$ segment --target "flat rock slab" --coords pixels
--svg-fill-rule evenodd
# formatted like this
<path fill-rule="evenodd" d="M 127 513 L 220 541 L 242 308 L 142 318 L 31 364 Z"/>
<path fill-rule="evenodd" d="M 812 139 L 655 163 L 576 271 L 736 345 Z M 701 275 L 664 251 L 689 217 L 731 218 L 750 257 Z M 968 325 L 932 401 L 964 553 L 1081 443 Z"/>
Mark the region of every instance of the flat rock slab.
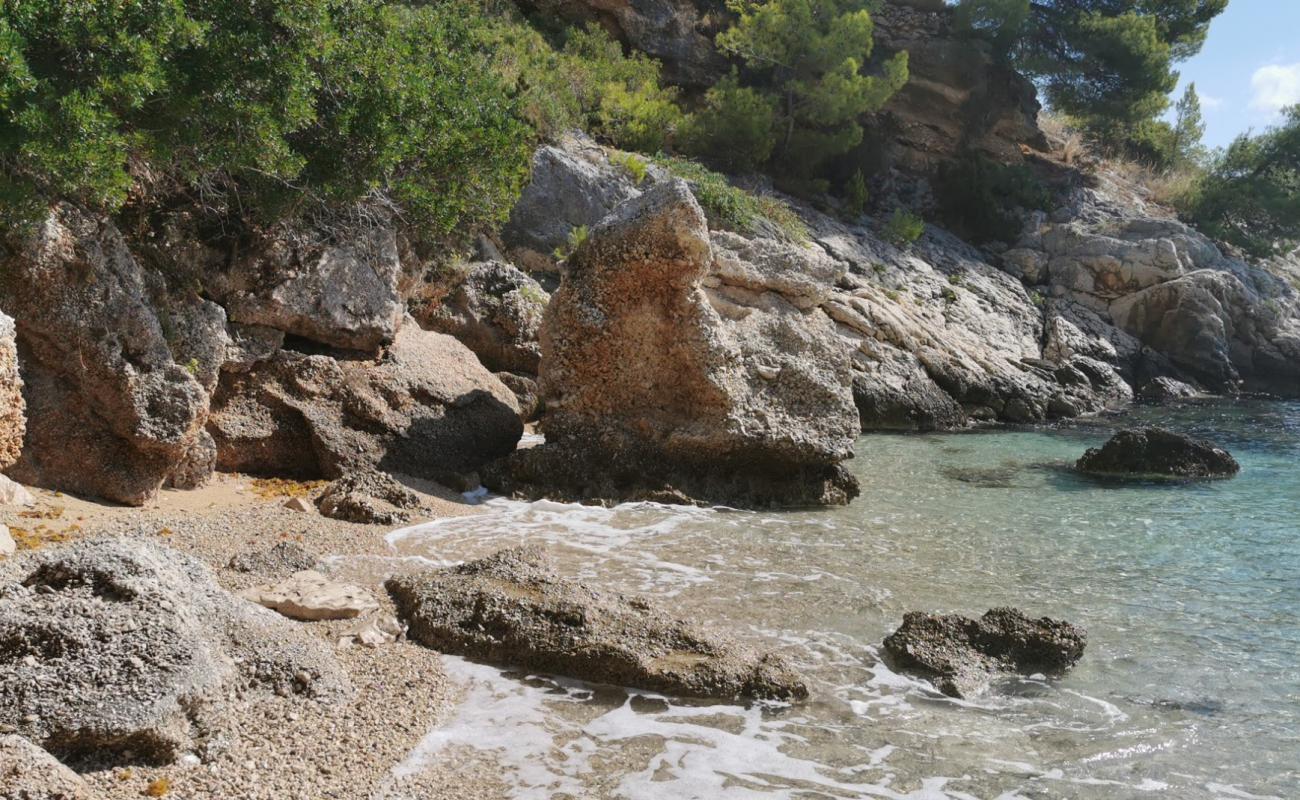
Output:
<path fill-rule="evenodd" d="M 287 579 L 276 584 L 247 590 L 241 593 L 244 598 L 294 619 L 309 621 L 352 619 L 377 610 L 380 604 L 363 587 L 331 581 L 321 573 L 306 570 L 295 573 Z"/>
<path fill-rule="evenodd" d="M 81 778 L 44 750 L 18 735 L 0 736 L 0 797 L 4 800 L 90 800 L 93 796 L 91 791 Z"/>
<path fill-rule="evenodd" d="M 897 667 L 920 674 L 930 679 L 939 691 L 953 697 L 969 697 L 984 691 L 993 676 L 1000 673 L 1060 672 L 1074 665 L 1081 657 L 1086 644 L 1086 631 L 1072 623 L 1047 618 L 1031 619 L 1016 609 L 1000 608 L 988 611 L 978 620 L 956 615 L 934 615 L 921 612 L 907 612 L 901 627 L 884 640 L 885 653 Z"/>
<path fill-rule="evenodd" d="M 1210 442 L 1196 439 L 1160 428 L 1144 428 L 1120 431 L 1102 447 L 1088 450 L 1077 463 L 1077 469 L 1083 473 L 1103 477 L 1177 479 L 1229 478 L 1240 473 L 1240 465 L 1232 455 Z"/>
<path fill-rule="evenodd" d="M 643 599 L 600 592 L 556 574 L 547 555 L 539 547 L 527 546 L 501 551 L 489 557 L 456 567 L 389 579 L 387 587 L 409 629 L 410 638 L 434 649 L 483 661 L 603 683 L 641 688 L 684 696 L 797 700 L 807 697 L 806 685 L 781 657 L 764 654 L 703 631 Z"/>

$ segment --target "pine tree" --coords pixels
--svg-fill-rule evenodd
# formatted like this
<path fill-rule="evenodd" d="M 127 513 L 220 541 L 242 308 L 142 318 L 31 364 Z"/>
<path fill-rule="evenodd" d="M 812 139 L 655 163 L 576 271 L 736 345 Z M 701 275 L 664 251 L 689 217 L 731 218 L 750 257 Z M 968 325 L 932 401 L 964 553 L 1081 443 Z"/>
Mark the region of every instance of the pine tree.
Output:
<path fill-rule="evenodd" d="M 1204 160 L 1205 150 L 1202 141 L 1205 131 L 1205 125 L 1201 109 L 1201 102 L 1194 83 L 1190 83 L 1175 107 L 1176 118 L 1173 128 L 1174 137 L 1173 144 L 1173 156 L 1176 165 L 1180 166 L 1197 164 Z"/>

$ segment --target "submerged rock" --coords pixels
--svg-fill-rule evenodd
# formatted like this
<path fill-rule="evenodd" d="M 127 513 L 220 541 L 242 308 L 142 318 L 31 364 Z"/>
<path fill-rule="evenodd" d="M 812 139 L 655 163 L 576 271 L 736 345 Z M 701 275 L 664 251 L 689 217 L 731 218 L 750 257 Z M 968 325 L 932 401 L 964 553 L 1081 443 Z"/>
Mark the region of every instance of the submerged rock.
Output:
<path fill-rule="evenodd" d="M 934 615 L 921 612 L 906 613 L 902 626 L 884 640 L 884 651 L 898 668 L 916 672 L 931 680 L 939 691 L 953 697 L 969 697 L 983 691 L 992 677 L 1003 672 L 1026 673 L 1063 671 L 1077 663 L 1086 646 L 1086 631 L 1073 624 L 1048 618 L 1031 619 L 1016 609 L 1000 608 L 988 611 L 978 620 L 956 615 Z"/>
<path fill-rule="evenodd" d="M 703 631 L 642 599 L 600 592 L 556 574 L 546 554 L 537 547 L 519 547 L 450 569 L 393 578 L 386 583 L 412 639 L 440 651 L 496 663 L 587 680 L 691 696 L 728 698 L 799 699 L 808 696 L 805 685 L 780 656 L 759 653 Z"/>
<path fill-rule="evenodd" d="M 685 182 L 672 179 L 625 203 L 599 226 L 568 261 L 569 269 L 548 307 L 541 332 L 544 445 L 519 451 L 483 476 L 489 487 L 524 496 L 606 501 L 672 496 L 737 505 L 807 505 L 844 503 L 857 494 L 857 485 L 840 463 L 849 458 L 860 425 L 851 392 L 848 349 L 817 304 L 829 289 L 816 282 L 817 275 L 834 273 L 834 265 L 814 247 L 756 248 L 737 236 L 711 240 L 703 212 Z"/>
<path fill-rule="evenodd" d="M 1092 475 L 1143 478 L 1223 478 L 1235 476 L 1240 470 L 1240 465 L 1232 455 L 1211 443 L 1159 428 L 1146 428 L 1120 431 L 1102 447 L 1088 450 L 1076 465 L 1079 471 Z"/>
<path fill-rule="evenodd" d="M 90 800 L 95 796 L 80 777 L 44 750 L 19 735 L 0 736 L 0 797 L 4 800 Z"/>
<path fill-rule="evenodd" d="M 335 519 L 365 524 L 397 524 L 409 521 L 411 516 L 410 512 L 420 509 L 421 504 L 418 496 L 390 476 L 376 471 L 363 471 L 348 475 L 329 484 L 317 500 L 317 506 L 322 515 Z"/>
<path fill-rule="evenodd" d="M 350 680 L 327 645 L 280 617 L 231 595 L 218 586 L 210 570 L 193 558 L 145 542 L 107 539 L 87 541 L 0 568 L 0 723 L 63 758 L 85 759 L 104 764 L 140 762 L 167 763 L 193 746 L 205 708 L 239 692 L 257 687 L 283 694 L 299 693 L 322 700 L 341 699 L 351 692 Z"/>

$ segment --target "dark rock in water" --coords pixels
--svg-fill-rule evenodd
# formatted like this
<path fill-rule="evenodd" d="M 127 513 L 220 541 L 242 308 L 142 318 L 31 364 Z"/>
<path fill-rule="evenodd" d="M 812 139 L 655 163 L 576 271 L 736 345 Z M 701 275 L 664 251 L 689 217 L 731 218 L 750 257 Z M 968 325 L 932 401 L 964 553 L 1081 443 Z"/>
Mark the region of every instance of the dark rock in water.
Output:
<path fill-rule="evenodd" d="M 1167 377 L 1156 377 L 1143 384 L 1139 390 L 1138 397 L 1142 400 L 1157 403 L 1200 397 L 1204 394 L 1192 385 Z"/>
<path fill-rule="evenodd" d="M 216 582 L 209 568 L 192 558 L 145 542 L 107 539 L 86 541 L 18 563 L 0 562 L 0 728 L 13 731 L 64 759 L 91 760 L 99 764 L 171 761 L 195 745 L 194 736 L 208 728 L 207 709 L 255 686 L 281 694 L 301 693 L 318 699 L 340 700 L 351 692 L 350 680 L 327 644 L 269 611 L 228 594 Z"/>
<path fill-rule="evenodd" d="M 940 468 L 940 474 L 948 479 L 982 488 L 1012 488 L 1014 478 L 1019 471 L 1019 467 L 1015 466 L 981 468 L 977 467 L 954 467 L 950 466 Z"/>
<path fill-rule="evenodd" d="M 228 568 L 237 572 L 273 576 L 287 576 L 296 572 L 315 569 L 320 559 L 294 542 L 281 542 L 265 550 L 238 554 L 230 559 Z"/>
<path fill-rule="evenodd" d="M 421 502 L 417 495 L 388 475 L 373 471 L 361 471 L 330 482 L 317 500 L 317 506 L 323 516 L 346 521 L 367 524 L 400 524 L 410 521 L 412 512 L 421 508 Z"/>
<path fill-rule="evenodd" d="M 1031 619 L 1016 609 L 1000 608 L 988 611 L 978 620 L 956 615 L 933 615 L 920 612 L 907 612 L 901 627 L 884 640 L 884 651 L 897 667 L 925 675 L 944 694 L 955 697 L 969 697 L 984 690 L 992 676 L 999 673 L 1060 672 L 1074 665 L 1082 655 L 1086 644 L 1086 631 L 1073 624 L 1048 618 Z"/>
<path fill-rule="evenodd" d="M 1160 428 L 1146 428 L 1120 431 L 1101 448 L 1090 449 L 1076 464 L 1078 470 L 1091 475 L 1121 477 L 1186 479 L 1193 478 L 1220 478 L 1236 476 L 1241 467 L 1232 455 L 1209 442 L 1195 439 Z"/>
<path fill-rule="evenodd" d="M 704 632 L 644 600 L 600 592 L 556 574 L 545 552 L 536 547 L 527 546 L 500 551 L 490 557 L 449 569 L 393 578 L 386 585 L 403 620 L 409 624 L 409 638 L 438 650 L 490 662 L 598 682 L 699 697 L 778 699 L 801 699 L 807 696 L 806 686 L 780 657 L 755 651 Z"/>

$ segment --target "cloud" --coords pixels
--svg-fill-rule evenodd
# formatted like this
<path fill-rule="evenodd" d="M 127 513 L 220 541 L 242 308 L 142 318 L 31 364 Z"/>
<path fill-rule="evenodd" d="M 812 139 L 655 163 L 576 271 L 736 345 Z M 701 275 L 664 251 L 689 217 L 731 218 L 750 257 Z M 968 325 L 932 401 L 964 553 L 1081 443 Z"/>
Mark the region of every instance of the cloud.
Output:
<path fill-rule="evenodd" d="M 1206 110 L 1215 110 L 1221 108 L 1225 102 L 1224 98 L 1207 94 L 1200 94 L 1199 98 L 1202 105 Z"/>
<path fill-rule="evenodd" d="M 1268 112 L 1277 112 L 1288 106 L 1300 103 L 1300 63 L 1288 65 L 1271 65 L 1260 68 L 1253 75 L 1251 81 L 1253 93 L 1251 108 Z"/>

